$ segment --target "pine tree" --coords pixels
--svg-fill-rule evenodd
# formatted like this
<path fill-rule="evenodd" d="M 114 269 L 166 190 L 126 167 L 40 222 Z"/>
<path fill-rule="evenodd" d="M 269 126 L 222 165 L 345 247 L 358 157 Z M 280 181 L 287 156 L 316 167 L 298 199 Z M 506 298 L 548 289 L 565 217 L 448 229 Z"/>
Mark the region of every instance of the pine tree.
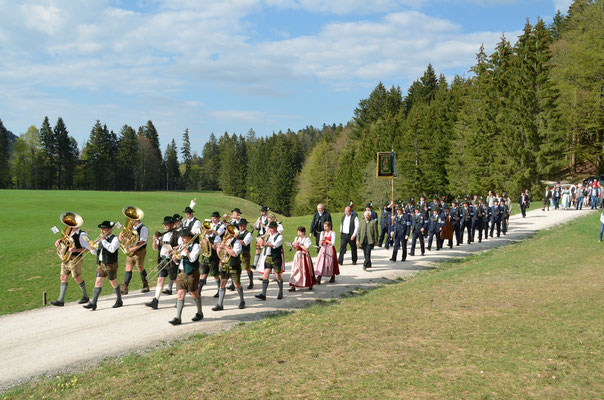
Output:
<path fill-rule="evenodd" d="M 5 188 L 9 186 L 11 179 L 10 179 L 9 156 L 9 145 L 7 131 L 3 124 L 2 120 L 0 118 L 0 183 L 0 188 Z"/>
<path fill-rule="evenodd" d="M 42 146 L 42 165 L 40 169 L 40 188 L 47 189 L 52 189 L 55 183 L 56 169 L 56 160 L 57 158 L 56 153 L 57 149 L 55 137 L 51 127 L 47 115 L 43 121 L 42 125 L 40 129 L 40 134 Z"/>
<path fill-rule="evenodd" d="M 191 173 L 192 166 L 191 157 L 192 159 L 190 140 L 189 138 L 188 127 L 183 134 L 183 141 L 181 154 L 182 156 L 184 166 L 183 181 L 183 186 L 185 190 L 192 190 L 192 180 Z"/>
<path fill-rule="evenodd" d="M 202 188 L 205 190 L 219 190 L 220 166 L 221 165 L 217 139 L 212 132 L 209 139 L 206 143 L 202 151 L 201 163 L 202 179 Z"/>
<path fill-rule="evenodd" d="M 136 132 L 131 126 L 125 125 L 120 130 L 117 146 L 116 163 L 116 172 L 119 179 L 116 180 L 116 189 L 129 191 L 134 190 L 138 187 L 137 182 L 143 180 L 142 175 L 139 170 L 137 160 L 140 158 L 137 153 L 139 149 Z"/>
<path fill-rule="evenodd" d="M 107 125 L 102 125 L 98 119 L 91 130 L 89 138 L 86 144 L 86 155 L 87 177 L 90 179 L 91 187 L 96 190 L 111 190 L 115 188 L 116 177 L 115 172 L 116 161 L 118 158 L 119 145 L 116 135 L 108 130 Z M 118 161 L 118 166 L 117 170 L 121 172 L 123 168 L 121 168 Z M 118 182 L 127 177 L 119 176 Z M 128 159 L 131 159 L 131 155 L 128 155 Z"/>
<path fill-rule="evenodd" d="M 61 117 L 59 117 L 53 131 L 53 135 L 56 143 L 56 165 L 56 169 L 58 173 L 56 184 L 58 189 L 67 189 L 72 187 L 75 168 L 79 153 L 77 143 L 74 139 L 69 136 L 67 129 Z"/>
<path fill-rule="evenodd" d="M 171 143 L 167 146 L 164 155 L 164 160 L 166 168 L 166 190 L 174 190 L 178 188 L 178 184 L 180 177 L 178 155 L 175 139 L 172 139 Z"/>

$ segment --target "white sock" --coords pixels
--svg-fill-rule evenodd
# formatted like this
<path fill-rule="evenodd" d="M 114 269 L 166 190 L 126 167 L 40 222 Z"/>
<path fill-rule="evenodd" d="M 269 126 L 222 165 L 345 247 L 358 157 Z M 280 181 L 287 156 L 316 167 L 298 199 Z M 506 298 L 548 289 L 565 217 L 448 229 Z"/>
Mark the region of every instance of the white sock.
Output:
<path fill-rule="evenodd" d="M 155 297 L 158 301 L 162 292 L 162 287 L 159 285 L 157 285 L 155 291 Z"/>

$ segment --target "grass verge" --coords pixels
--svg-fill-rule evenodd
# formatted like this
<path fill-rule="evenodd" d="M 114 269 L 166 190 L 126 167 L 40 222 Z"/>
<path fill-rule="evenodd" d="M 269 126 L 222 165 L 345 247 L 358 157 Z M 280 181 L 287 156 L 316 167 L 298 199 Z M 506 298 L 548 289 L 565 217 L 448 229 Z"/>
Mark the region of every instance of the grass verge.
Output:
<path fill-rule="evenodd" d="M 145 355 L 133 355 L 103 363 L 97 368 L 79 374 L 47 379 L 14 389 L 3 398 L 117 399 L 130 398 L 248 398 L 252 399 L 311 398 L 371 399 L 394 398 L 553 398 L 602 398 L 604 394 L 603 332 L 604 274 L 602 267 L 603 245 L 597 242 L 598 215 L 591 215 L 538 234 L 523 242 L 470 257 L 459 262 L 442 264 L 436 269 L 400 283 L 388 285 L 360 296 L 342 299 L 333 304 L 320 304 L 285 315 L 265 319 L 231 331 L 207 337 L 196 337 Z"/>

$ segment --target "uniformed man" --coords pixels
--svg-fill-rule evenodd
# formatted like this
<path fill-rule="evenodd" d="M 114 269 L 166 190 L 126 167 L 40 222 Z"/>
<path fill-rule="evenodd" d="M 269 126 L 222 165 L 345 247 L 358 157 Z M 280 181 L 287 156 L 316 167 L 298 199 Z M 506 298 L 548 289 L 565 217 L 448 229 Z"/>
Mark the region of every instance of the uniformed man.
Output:
<path fill-rule="evenodd" d="M 483 234 L 484 220 L 487 214 L 486 208 L 483 200 L 481 198 L 475 208 L 475 218 L 473 222 L 473 228 L 474 232 L 478 231 L 478 242 L 481 243 Z"/>
<path fill-rule="evenodd" d="M 432 214 L 434 209 L 436 209 L 438 214 L 439 212 L 440 214 L 440 204 L 437 196 L 434 196 L 433 200 L 429 205 L 429 209 L 431 214 Z"/>
<path fill-rule="evenodd" d="M 178 295 L 176 307 L 176 317 L 168 323 L 179 326 L 182 322 L 182 311 L 184 307 L 184 301 L 187 291 L 195 302 L 197 309 L 195 316 L 191 320 L 195 322 L 203 319 L 201 296 L 198 294 L 199 272 L 199 261 L 200 247 L 198 243 L 191 243 L 191 240 L 194 235 L 189 229 L 183 229 L 180 234 L 182 249 L 179 254 L 172 256 L 173 261 L 178 264 L 179 273 L 176 280 Z"/>
<path fill-rule="evenodd" d="M 212 249 L 212 255 L 208 258 L 202 257 L 201 269 L 202 269 L 200 277 L 201 278 L 200 285 L 198 285 L 198 292 L 201 293 L 201 290 L 207 282 L 207 276 L 213 276 L 215 280 L 218 289 L 220 288 L 219 263 L 219 259 L 216 251 L 217 247 L 222 241 L 222 237 L 226 230 L 226 225 L 221 220 L 219 211 L 214 211 L 211 215 L 211 228 L 206 233 L 206 237 L 210 242 Z M 219 297 L 219 291 L 214 294 L 215 299 Z"/>
<path fill-rule="evenodd" d="M 377 212 L 373 210 L 372 206 L 372 202 L 370 202 L 366 204 L 365 211 L 369 211 L 370 213 L 370 219 L 373 220 L 378 221 L 378 217 Z"/>
<path fill-rule="evenodd" d="M 194 216 L 194 211 L 191 207 L 187 206 L 184 211 L 185 215 L 185 218 L 182 223 L 182 228 L 190 231 L 194 235 L 200 232 L 201 228 L 201 221 Z M 199 243 L 199 238 L 195 239 L 195 243 Z"/>
<path fill-rule="evenodd" d="M 220 264 L 220 284 L 218 301 L 217 305 L 212 308 L 213 311 L 220 311 L 224 309 L 223 305 L 227 281 L 231 279 L 239 295 L 240 299 L 239 309 L 245 308 L 245 304 L 243 290 L 240 283 L 241 271 L 241 260 L 240 256 L 243 248 L 241 241 L 238 236 L 236 236 L 226 243 L 221 242 L 216 249 L 220 253 L 223 249 L 231 256 L 226 263 L 222 262 Z M 245 222 L 247 226 L 247 222 L 243 219 L 239 222 Z"/>
<path fill-rule="evenodd" d="M 508 228 L 509 209 L 505 199 L 502 199 L 500 204 L 500 208 L 502 212 L 501 221 L 501 226 L 502 224 L 501 230 L 504 236 L 505 235 L 506 235 Z"/>
<path fill-rule="evenodd" d="M 414 201 L 412 197 L 410 197 L 405 208 L 405 213 L 411 216 L 414 214 Z"/>
<path fill-rule="evenodd" d="M 462 241 L 462 231 L 461 233 L 462 226 L 461 211 L 458 207 L 458 203 L 456 199 L 452 201 L 452 206 L 450 210 L 452 220 L 453 224 L 454 233 L 456 241 L 456 245 L 459 246 Z"/>
<path fill-rule="evenodd" d="M 60 297 L 55 301 L 51 301 L 50 304 L 57 306 L 63 306 L 68 285 L 68 278 L 70 274 L 78 284 L 82 293 L 82 297 L 78 302 L 78 304 L 86 304 L 89 300 L 87 293 L 85 282 L 81 277 L 83 254 L 89 250 L 89 239 L 86 233 L 78 227 L 73 227 L 69 234 L 73 241 L 73 246 L 69 250 L 70 254 L 68 260 L 61 263 L 60 282 Z M 59 239 L 55 243 L 55 247 L 59 247 Z"/>
<path fill-rule="evenodd" d="M 396 209 L 396 214 L 393 224 L 392 229 L 394 233 L 394 245 L 392 256 L 389 260 L 395 262 L 398 254 L 398 249 L 402 247 L 402 261 L 405 261 L 407 256 L 407 245 L 408 239 L 411 229 L 411 218 L 409 213 L 401 206 Z"/>
<path fill-rule="evenodd" d="M 137 231 L 139 240 L 132 246 L 128 250 L 131 255 L 126 255 L 126 263 L 124 280 L 121 287 L 121 294 L 128 294 L 128 287 L 132 277 L 132 272 L 133 266 L 136 266 L 139 272 L 143 286 L 141 292 L 145 293 L 150 291 L 149 285 L 147 279 L 147 273 L 145 269 L 145 264 L 146 248 L 149 232 L 147 227 L 139 220 L 135 220 L 132 229 Z M 120 234 L 120 240 L 122 239 L 123 231 Z"/>
<path fill-rule="evenodd" d="M 441 227 L 442 227 L 438 206 L 432 208 L 432 213 L 429 218 L 427 222 L 429 235 L 427 248 L 430 252 L 434 236 L 436 238 L 436 250 L 440 250 L 442 247 L 440 236 Z"/>
<path fill-rule="evenodd" d="M 491 224 L 490 231 L 490 237 L 493 237 L 494 228 L 497 227 L 497 237 L 500 237 L 501 227 L 501 219 L 503 213 L 499 205 L 499 201 L 495 198 L 493 201 L 493 206 L 490 210 L 490 220 Z"/>
<path fill-rule="evenodd" d="M 489 207 L 487 202 L 483 200 L 482 204 L 483 212 L 483 232 L 484 230 L 483 240 L 487 239 L 489 235 L 489 226 L 491 218 L 491 207 Z"/>
<path fill-rule="evenodd" d="M 178 273 L 178 266 L 172 259 L 172 252 L 178 245 L 178 236 L 175 232 L 174 227 L 174 219 L 170 216 L 165 216 L 163 220 L 164 233 L 157 232 L 155 233 L 152 244 L 153 249 L 158 251 L 157 265 L 158 271 L 158 278 L 154 298 L 149 302 L 145 303 L 145 305 L 154 309 L 158 309 L 158 302 L 163 290 L 166 278 L 169 276 L 171 281 L 175 281 Z"/>
<path fill-rule="evenodd" d="M 97 226 L 101 229 L 102 236 L 97 245 L 97 248 L 91 248 L 91 252 L 97 255 L 97 268 L 95 284 L 92 300 L 82 307 L 95 311 L 97 307 L 97 302 L 101 292 L 104 279 L 108 277 L 111 285 L 116 293 L 117 299 L 112 308 L 117 308 L 122 306 L 123 304 L 119 285 L 117 281 L 118 255 L 120 244 L 118 237 L 111 233 L 115 223 L 108 221 L 104 221 Z"/>
<path fill-rule="evenodd" d="M 380 235 L 378 243 L 378 247 L 381 247 L 384 242 L 384 238 L 386 239 L 385 244 L 385 249 L 389 250 L 390 240 L 390 228 L 392 224 L 392 205 L 385 201 L 383 209 L 381 212 L 380 227 Z"/>
<path fill-rule="evenodd" d="M 261 294 L 256 295 L 255 297 L 261 300 L 266 300 L 266 295 L 269 282 L 269 277 L 271 272 L 274 271 L 279 289 L 277 299 L 283 299 L 283 280 L 281 275 L 282 271 L 282 254 L 283 236 L 278 231 L 278 225 L 276 221 L 271 221 L 268 226 L 269 230 L 269 234 L 263 249 L 265 260 Z"/>
<path fill-rule="evenodd" d="M 411 249 L 408 255 L 414 256 L 415 254 L 416 241 L 419 239 L 420 243 L 421 253 L 422 257 L 425 253 L 424 233 L 426 229 L 426 221 L 424 215 L 420 211 L 419 205 L 415 207 L 415 212 L 411 219 L 411 223 L 412 241 Z"/>
<path fill-rule="evenodd" d="M 467 244 L 469 244 L 473 241 L 472 234 L 472 223 L 474 215 L 474 211 L 473 208 L 470 208 L 468 200 L 465 200 L 463 207 L 461 210 L 461 235 L 460 233 L 462 244 L 463 242 L 463 236 L 465 231 L 467 231 Z"/>

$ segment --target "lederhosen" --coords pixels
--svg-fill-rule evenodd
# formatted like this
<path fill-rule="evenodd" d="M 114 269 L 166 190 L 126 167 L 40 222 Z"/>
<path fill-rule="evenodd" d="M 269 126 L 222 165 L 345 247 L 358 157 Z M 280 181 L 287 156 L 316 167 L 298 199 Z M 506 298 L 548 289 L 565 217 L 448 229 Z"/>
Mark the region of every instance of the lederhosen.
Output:
<path fill-rule="evenodd" d="M 221 279 L 226 279 L 231 278 L 233 282 L 240 284 L 241 268 L 241 260 L 240 255 L 236 256 L 231 256 L 226 264 L 221 264 L 220 269 Z M 238 240 L 238 237 L 234 237 L 230 243 L 232 249 Z"/>
<path fill-rule="evenodd" d="M 192 262 L 191 262 L 187 256 L 183 256 L 182 261 L 183 266 L 183 270 L 179 273 L 176 279 L 177 290 L 185 289 L 191 293 L 197 292 L 199 281 L 200 273 L 199 269 L 200 267 L 199 258 Z M 187 247 L 190 253 L 194 245 L 194 243 Z"/>
<path fill-rule="evenodd" d="M 265 269 L 274 269 L 275 273 L 282 273 L 282 245 L 278 247 L 271 248 L 271 255 L 266 257 L 265 262 Z M 278 232 L 274 237 L 275 240 L 281 235 Z M 266 252 L 266 246 L 265 249 Z"/>
<path fill-rule="evenodd" d="M 161 256 L 161 248 L 165 245 L 170 245 L 173 249 L 177 248 L 178 244 L 178 236 L 175 229 L 168 231 L 172 233 L 171 237 L 169 241 L 164 241 L 162 235 L 162 239 L 160 242 L 160 251 L 158 251 L 158 270 L 161 268 L 160 265 L 164 268 L 160 270 L 158 274 L 159 277 L 168 277 L 172 280 L 176 279 L 178 272 L 178 266 L 171 258 L 171 252 L 166 256 Z M 166 259 L 170 260 L 166 266 Z"/>
<path fill-rule="evenodd" d="M 117 277 L 118 262 L 118 258 L 119 246 L 114 252 L 110 252 L 104 247 L 102 239 L 98 244 L 99 248 L 97 254 L 97 261 L 98 267 L 96 275 L 98 277 L 108 277 L 109 280 L 115 280 Z M 110 243 L 112 242 L 116 235 L 110 234 L 105 240 Z"/>
<path fill-rule="evenodd" d="M 204 256 L 200 251 L 201 264 L 200 262 L 201 269 L 200 273 L 203 275 L 207 275 L 215 277 L 219 274 L 219 258 L 216 250 L 213 247 L 211 250 L 211 255 L 208 257 Z M 216 235 L 213 234 L 207 239 L 210 243 L 210 245 L 213 245 Z"/>
<path fill-rule="evenodd" d="M 81 252 L 71 252 L 68 261 L 61 263 L 61 272 L 67 275 L 72 274 L 74 278 L 81 275 L 81 266 L 83 258 L 78 256 L 81 256 Z M 74 248 L 82 248 L 80 240 L 80 235 L 83 231 L 79 230 L 71 236 L 74 242 Z"/>
<path fill-rule="evenodd" d="M 242 266 L 244 263 L 246 267 L 250 267 L 250 260 L 251 256 L 250 252 L 251 248 L 251 244 L 243 245 L 242 243 L 242 250 L 240 256 Z M 237 238 L 243 241 L 247 235 L 248 234 L 252 235 L 249 231 L 245 230 L 241 232 L 240 233 Z"/>

